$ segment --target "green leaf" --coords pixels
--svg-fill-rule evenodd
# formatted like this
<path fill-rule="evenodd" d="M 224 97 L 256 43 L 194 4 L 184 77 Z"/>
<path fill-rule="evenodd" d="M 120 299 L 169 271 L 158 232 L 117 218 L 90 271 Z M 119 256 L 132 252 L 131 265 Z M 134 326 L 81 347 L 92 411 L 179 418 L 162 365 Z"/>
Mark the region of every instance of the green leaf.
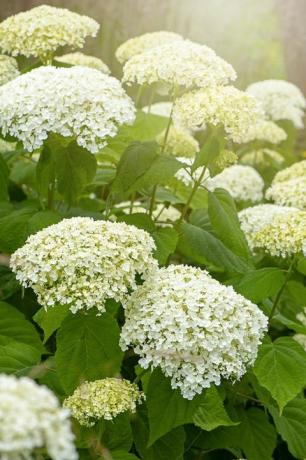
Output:
<path fill-rule="evenodd" d="M 202 147 L 196 156 L 195 160 L 193 164 L 192 169 L 194 171 L 201 166 L 208 166 L 208 165 L 213 163 L 213 162 L 218 156 L 220 148 L 219 142 L 217 137 L 213 135 L 203 144 L 203 146 Z"/>
<path fill-rule="evenodd" d="M 46 310 L 43 308 L 39 309 L 33 318 L 33 320 L 44 330 L 44 344 L 48 340 L 53 333 L 60 327 L 63 321 L 67 316 L 69 311 L 69 307 L 60 305 L 57 305 L 53 307 Z"/>
<path fill-rule="evenodd" d="M 236 291 L 255 303 L 258 303 L 277 294 L 284 282 L 285 276 L 284 272 L 278 268 L 273 267 L 269 268 L 264 268 L 256 270 L 252 270 L 237 278 L 230 280 L 230 284 L 234 287 Z"/>
<path fill-rule="evenodd" d="M 229 249 L 242 258 L 250 260 L 251 256 L 245 236 L 241 229 L 234 200 L 228 192 L 222 189 L 217 189 L 216 191 L 208 193 L 208 214 L 215 234 Z"/>
<path fill-rule="evenodd" d="M 168 227 L 166 228 L 159 228 L 154 231 L 152 235 L 155 241 L 156 246 L 156 250 L 154 256 L 158 261 L 160 265 L 165 265 L 170 255 L 175 252 L 178 240 L 178 234 L 176 230 L 172 228 Z"/>
<path fill-rule="evenodd" d="M 245 273 L 249 268 L 246 262 L 224 246 L 224 244 L 210 233 L 200 228 L 190 224 L 183 224 L 181 227 L 181 233 L 179 238 L 178 247 L 179 251 L 185 256 L 189 258 L 193 261 L 206 266 L 211 265 L 223 271 L 226 271 L 234 273 Z"/>
<path fill-rule="evenodd" d="M 140 141 L 144 142 L 156 139 L 154 138 L 166 128 L 168 122 L 168 118 L 159 116 L 154 114 L 148 114 L 140 110 L 137 114 L 135 122 L 130 126 L 125 126 L 121 128 L 120 132 L 131 139 Z"/>
<path fill-rule="evenodd" d="M 272 342 L 268 339 L 261 345 L 253 371 L 260 384 L 269 391 L 278 404 L 281 412 L 285 405 L 297 395 L 303 388 L 306 384 L 306 354 L 302 347 L 293 339 L 289 337 L 282 337 Z"/>
<path fill-rule="evenodd" d="M 111 451 L 111 455 L 113 459 L 114 460 L 139 460 L 139 458 L 134 455 L 124 451 L 120 450 L 115 450 L 117 451 Z M 107 460 L 106 458 L 105 460 Z"/>
<path fill-rule="evenodd" d="M 30 368 L 38 363 L 44 350 L 38 334 L 33 325 L 25 319 L 23 314 L 9 304 L 4 302 L 0 302 L 0 372 L 24 374 Z"/>
<path fill-rule="evenodd" d="M 105 421 L 105 428 L 102 436 L 103 442 L 109 450 L 116 450 L 120 449 L 125 450 L 130 450 L 133 443 L 132 432 L 129 415 L 126 411 L 125 413 L 120 414 L 110 421 Z"/>
<path fill-rule="evenodd" d="M 7 187 L 8 183 L 9 171 L 8 167 L 2 155 L 0 153 L 0 201 L 3 200 L 7 200 L 8 198 L 8 192 Z"/>
<path fill-rule="evenodd" d="M 40 195 L 46 197 L 49 189 L 49 185 L 55 178 L 55 171 L 56 167 L 55 162 L 55 158 L 53 155 L 49 145 L 45 143 L 45 145 L 41 152 L 36 168 L 36 182 L 38 189 Z"/>
<path fill-rule="evenodd" d="M 61 382 L 66 392 L 69 394 L 84 380 L 93 380 L 116 375 L 119 371 L 123 354 L 119 346 L 119 327 L 113 317 L 106 313 L 98 317 L 96 311 L 90 311 L 85 314 L 81 312 L 73 315 L 71 314 L 64 320 L 57 334 L 57 350 L 55 356 L 57 370 Z"/>
<path fill-rule="evenodd" d="M 295 398 L 287 404 L 280 417 L 279 412 L 274 406 L 269 406 L 269 410 L 274 420 L 277 430 L 283 439 L 287 442 L 290 453 L 296 458 L 306 458 L 306 403 L 305 399 L 299 398 Z"/>

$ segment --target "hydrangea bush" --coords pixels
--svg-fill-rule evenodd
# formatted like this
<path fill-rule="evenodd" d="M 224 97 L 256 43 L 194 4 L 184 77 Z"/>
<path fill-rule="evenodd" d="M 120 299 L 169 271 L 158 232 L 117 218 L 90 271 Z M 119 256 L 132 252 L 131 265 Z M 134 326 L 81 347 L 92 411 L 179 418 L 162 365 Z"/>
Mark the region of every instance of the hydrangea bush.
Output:
<path fill-rule="evenodd" d="M 94 37 L 100 28 L 94 19 L 64 9 L 43 5 L 0 22 L 0 144 L 0 458 L 4 460 L 234 460 L 306 459 L 306 280 L 306 161 L 301 142 L 291 140 L 302 134 L 305 99 L 300 90 L 290 82 L 274 80 L 253 83 L 244 91 L 233 86 L 237 72 L 211 48 L 169 31 L 156 31 L 133 37 L 118 47 L 115 55 L 122 67 L 122 81 L 114 77 L 102 56 L 90 56 L 82 52 L 86 37 Z"/>

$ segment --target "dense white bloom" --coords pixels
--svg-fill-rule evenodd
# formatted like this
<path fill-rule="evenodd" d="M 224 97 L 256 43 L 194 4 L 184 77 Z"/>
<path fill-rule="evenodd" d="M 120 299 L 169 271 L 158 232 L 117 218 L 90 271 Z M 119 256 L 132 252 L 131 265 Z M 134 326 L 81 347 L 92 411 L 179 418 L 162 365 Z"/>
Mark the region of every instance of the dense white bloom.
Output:
<path fill-rule="evenodd" d="M 305 176 L 299 177 L 286 181 L 273 183 L 266 191 L 266 198 L 274 202 L 279 205 L 288 206 L 292 206 L 297 207 L 301 209 L 306 209 L 306 174 Z"/>
<path fill-rule="evenodd" d="M 100 59 L 94 56 L 87 55 L 80 52 L 73 52 L 75 53 L 70 53 L 60 56 L 55 57 L 56 61 L 68 64 L 82 66 L 96 69 L 106 74 L 110 74 L 110 70 L 106 64 Z"/>
<path fill-rule="evenodd" d="M 106 75 L 97 70 L 83 67 L 59 68 L 47 66 L 35 69 L 18 77 L 0 88 L 0 126 L 4 135 L 9 134 L 19 139 L 23 144 L 26 150 L 32 151 L 40 147 L 51 132 L 66 136 L 74 136 L 78 144 L 94 153 L 105 146 L 107 136 L 115 136 L 119 125 L 133 122 L 135 117 L 135 109 L 132 101 L 126 94 L 119 81 L 112 77 Z"/>
<path fill-rule="evenodd" d="M 199 144 L 197 140 L 185 129 L 173 126 L 171 126 L 168 133 L 165 147 L 164 149 L 164 153 L 169 155 L 185 157 L 194 157 L 199 150 Z M 156 142 L 163 148 L 165 137 L 165 130 L 156 137 Z"/>
<path fill-rule="evenodd" d="M 136 404 L 141 402 L 144 398 L 144 394 L 140 392 L 136 384 L 123 379 L 111 378 L 102 379 L 90 382 L 85 382 L 78 387 L 71 396 L 64 401 L 64 407 L 68 408 L 75 419 L 82 425 L 89 427 L 94 426 L 97 421 L 101 419 L 108 420 L 114 419 L 119 414 L 128 411 L 134 413 L 136 410 Z"/>
<path fill-rule="evenodd" d="M 152 48 L 160 46 L 169 43 L 178 41 L 183 40 L 182 36 L 173 32 L 163 31 L 156 31 L 158 32 L 147 33 L 130 39 L 125 42 L 118 47 L 115 53 L 116 57 L 120 63 L 124 63 L 134 56 L 144 52 Z"/>
<path fill-rule="evenodd" d="M 289 82 L 281 80 L 263 80 L 250 85 L 246 91 L 256 97 L 261 103 L 265 112 L 269 118 L 276 121 L 285 119 L 290 120 L 298 128 L 303 128 L 303 122 L 302 120 L 304 115 L 303 111 L 306 106 L 306 102 L 301 90 L 293 84 Z"/>
<path fill-rule="evenodd" d="M 18 69 L 17 61 L 12 57 L 3 55 L 0 55 L 0 85 L 2 85 L 13 79 L 17 77 L 20 73 Z"/>
<path fill-rule="evenodd" d="M 205 87 L 225 84 L 236 78 L 236 74 L 232 66 L 221 58 L 217 56 L 213 50 L 205 46 L 186 40 L 182 40 L 159 46 L 137 55 L 128 60 L 124 66 L 123 71 L 123 82 L 130 84 L 134 83 L 141 84 L 163 83 L 171 88 L 174 86 L 182 86 L 186 88 Z"/>
<path fill-rule="evenodd" d="M 287 138 L 287 133 L 275 123 L 271 121 L 265 120 L 261 120 L 254 124 L 250 125 L 245 137 L 245 142 L 248 142 L 256 140 L 263 141 L 275 144 L 277 144 L 283 141 Z"/>
<path fill-rule="evenodd" d="M 139 363 L 143 368 L 160 366 L 166 376 L 170 376 L 172 388 L 179 388 L 185 398 L 192 399 L 195 395 L 213 384 L 219 385 L 222 378 L 239 379 L 246 371 L 246 367 L 254 362 L 257 354 L 257 349 L 267 325 L 267 320 L 263 313 L 251 302 L 235 292 L 231 286 L 224 286 L 214 279 L 206 272 L 198 268 L 180 265 L 171 265 L 150 274 L 142 286 L 133 292 L 125 304 L 126 321 L 122 330 L 120 342 L 123 351 L 131 345 L 140 357 Z"/>
<path fill-rule="evenodd" d="M 161 102 L 155 103 L 150 106 L 146 106 L 141 109 L 146 113 L 150 113 L 152 114 L 169 118 L 171 113 L 172 104 L 173 103 L 165 101 L 167 102 Z"/>
<path fill-rule="evenodd" d="M 95 37 L 99 29 L 99 24 L 94 20 L 86 16 L 72 12 L 67 9 L 57 8 L 46 5 L 42 5 L 28 11 L 17 14 L 8 18 L 0 24 L 0 47 L 3 52 L 16 56 L 20 54 L 28 57 L 32 56 L 44 59 L 54 53 L 57 48 L 67 45 L 75 48 L 79 48 L 83 47 L 86 36 Z"/>
<path fill-rule="evenodd" d="M 40 386 L 26 376 L 18 379 L 14 376 L 1 374 L 0 379 L 0 458 L 7 460 L 17 460 L 32 459 L 31 452 L 37 448 L 46 448 L 49 457 L 53 460 L 76 460 L 78 456 L 73 443 L 74 437 L 71 431 L 69 419 L 69 411 L 61 408 L 57 399 L 48 388 Z"/>
<path fill-rule="evenodd" d="M 266 167 L 273 166 L 280 167 L 284 163 L 285 159 L 281 154 L 276 151 L 266 148 L 261 148 L 263 149 L 253 150 L 244 154 L 240 161 L 242 164 L 249 165 L 255 167 Z"/>
<path fill-rule="evenodd" d="M 215 87 L 198 90 L 186 93 L 178 99 L 175 104 L 173 117 L 175 122 L 180 125 L 190 129 L 194 129 L 206 123 L 215 126 L 222 126 L 229 138 L 238 143 L 242 143 L 246 141 L 249 129 L 252 124 L 256 123 L 261 113 L 255 98 L 231 86 L 226 86 L 222 87 Z"/>
<path fill-rule="evenodd" d="M 257 202 L 263 199 L 264 181 L 256 170 L 250 166 L 238 165 L 234 165 L 224 169 L 220 174 L 219 174 L 210 179 L 206 182 L 206 186 L 210 191 L 214 191 L 217 188 L 222 188 L 228 191 L 235 200 L 240 201 L 246 201 Z"/>
<path fill-rule="evenodd" d="M 284 182 L 293 179 L 301 177 L 306 176 L 306 160 L 305 160 L 294 163 L 293 165 L 292 165 L 280 171 L 274 176 L 273 180 L 273 184 L 280 182 Z"/>
<path fill-rule="evenodd" d="M 55 304 L 68 305 L 73 313 L 81 309 L 89 309 L 95 306 L 101 312 L 105 311 L 104 304 L 107 299 L 112 298 L 120 302 L 127 296 L 129 288 L 136 289 L 135 274 L 146 274 L 157 266 L 157 262 L 151 255 L 156 246 L 150 235 L 145 231 L 124 223 L 114 223 L 107 221 L 98 221 L 85 217 L 77 217 L 63 220 L 59 223 L 48 227 L 29 237 L 24 246 L 18 249 L 11 257 L 11 266 L 22 286 L 31 286 L 38 297 L 38 302 L 46 308 L 54 306 Z"/>

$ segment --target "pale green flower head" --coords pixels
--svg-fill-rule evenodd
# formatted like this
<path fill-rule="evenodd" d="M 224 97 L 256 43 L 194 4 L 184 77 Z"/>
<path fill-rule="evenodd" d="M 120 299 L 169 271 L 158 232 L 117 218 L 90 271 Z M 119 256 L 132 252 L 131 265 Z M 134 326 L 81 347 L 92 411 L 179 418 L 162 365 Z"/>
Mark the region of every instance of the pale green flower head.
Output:
<path fill-rule="evenodd" d="M 55 59 L 56 61 L 72 65 L 82 66 L 92 68 L 100 71 L 105 74 L 110 74 L 110 70 L 106 64 L 100 59 L 94 56 L 87 55 L 83 53 L 79 52 L 73 52 L 75 53 L 70 53 L 60 56 L 56 56 Z"/>
<path fill-rule="evenodd" d="M 273 182 L 271 186 L 267 189 L 266 194 L 266 199 L 271 200 L 278 205 L 287 206 L 293 206 L 302 209 L 306 209 L 306 175 L 304 176 L 298 177 L 285 181 L 277 182 Z"/>
<path fill-rule="evenodd" d="M 0 85 L 2 85 L 13 79 L 17 77 L 20 73 L 18 69 L 17 61 L 12 57 L 4 55 L 0 55 Z"/>
<path fill-rule="evenodd" d="M 251 125 L 245 137 L 245 142 L 249 142 L 255 140 L 277 144 L 283 141 L 287 138 L 287 133 L 275 123 L 271 121 L 263 120 L 258 122 Z"/>
<path fill-rule="evenodd" d="M 185 129 L 173 126 L 171 126 L 169 130 L 164 151 L 164 153 L 170 155 L 174 156 L 179 157 L 193 158 L 199 150 L 199 144 L 197 140 Z M 156 142 L 162 147 L 164 143 L 165 130 L 156 137 Z"/>
<path fill-rule="evenodd" d="M 301 177 L 306 176 L 306 160 L 305 160 L 294 163 L 293 165 L 292 165 L 280 171 L 274 176 L 273 183 L 274 184 L 278 182 L 283 182 Z"/>
<path fill-rule="evenodd" d="M 280 167 L 284 163 L 285 159 L 281 154 L 276 151 L 266 148 L 262 148 L 264 149 L 259 149 L 248 152 L 240 159 L 240 162 L 245 165 L 249 165 L 255 167 L 262 167 L 275 166 Z"/>

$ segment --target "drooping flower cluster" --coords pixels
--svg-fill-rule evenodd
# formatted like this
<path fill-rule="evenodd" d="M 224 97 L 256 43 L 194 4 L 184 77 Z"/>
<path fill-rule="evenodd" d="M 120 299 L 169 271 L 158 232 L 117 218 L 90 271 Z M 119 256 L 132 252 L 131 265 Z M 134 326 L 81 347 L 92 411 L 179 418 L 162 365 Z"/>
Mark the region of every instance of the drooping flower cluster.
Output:
<path fill-rule="evenodd" d="M 231 86 L 225 86 L 223 87 L 213 87 L 190 92 L 185 94 L 176 101 L 173 115 L 175 122 L 190 129 L 194 129 L 206 123 L 215 126 L 222 126 L 230 139 L 238 143 L 242 143 L 246 141 L 248 134 L 251 125 L 256 123 L 261 112 L 255 99 L 243 92 Z"/>
<path fill-rule="evenodd" d="M 73 52 L 75 53 L 70 53 L 60 56 L 55 57 L 56 61 L 72 65 L 82 66 L 86 67 L 93 68 L 100 71 L 105 74 L 110 74 L 110 70 L 106 64 L 100 59 L 94 56 L 87 55 L 80 52 Z"/>
<path fill-rule="evenodd" d="M 0 126 L 4 135 L 8 134 L 17 138 L 22 142 L 26 150 L 33 151 L 41 146 L 50 132 L 59 134 L 63 136 L 74 136 L 78 144 L 94 153 L 105 146 L 107 137 L 116 135 L 119 125 L 133 122 L 135 117 L 135 109 L 132 101 L 126 94 L 119 81 L 94 69 L 76 66 L 69 68 L 59 68 L 47 66 L 35 69 L 18 77 L 0 88 Z"/>
<path fill-rule="evenodd" d="M 303 118 L 304 114 L 303 112 L 306 106 L 306 102 L 301 90 L 293 84 L 289 82 L 281 80 L 263 80 L 250 85 L 246 91 L 256 97 L 261 103 L 267 116 L 271 119 L 276 121 L 281 120 L 290 120 L 294 124 L 296 128 L 303 128 Z"/>
<path fill-rule="evenodd" d="M 136 83 L 141 85 L 145 84 L 162 83 L 171 88 L 175 86 L 181 86 L 186 88 L 205 87 L 225 84 L 236 78 L 236 74 L 232 66 L 221 58 L 217 56 L 213 50 L 205 46 L 186 40 L 177 41 L 152 48 L 145 52 L 136 55 L 127 61 L 123 69 L 123 82 L 129 84 Z"/>
<path fill-rule="evenodd" d="M 78 387 L 71 396 L 64 401 L 64 407 L 68 408 L 75 419 L 82 425 L 89 427 L 94 426 L 97 421 L 101 419 L 107 420 L 111 420 L 121 413 L 128 411 L 134 413 L 136 410 L 137 403 L 141 403 L 144 398 L 144 394 L 140 392 L 136 384 L 131 383 L 127 380 L 114 378 L 107 378 L 90 382 L 85 382 Z"/>
<path fill-rule="evenodd" d="M 2 85 L 13 79 L 17 77 L 20 73 L 18 69 L 17 61 L 12 57 L 3 55 L 0 55 L 0 85 Z"/>
<path fill-rule="evenodd" d="M 123 327 L 120 341 L 123 351 L 131 345 L 140 357 L 139 363 L 143 368 L 160 366 L 165 375 L 171 377 L 172 388 L 179 388 L 184 398 L 192 399 L 195 395 L 213 384 L 220 384 L 221 378 L 229 378 L 238 379 L 244 374 L 248 365 L 253 363 L 257 354 L 257 350 L 267 325 L 267 319 L 255 305 L 234 291 L 232 287 L 222 285 L 206 272 L 198 268 L 179 265 L 170 265 L 151 274 L 143 284 L 130 297 L 125 304 L 126 322 Z"/>
<path fill-rule="evenodd" d="M 303 243 L 306 239 L 305 223 L 306 213 L 296 208 L 268 204 L 265 204 L 245 209 L 239 212 L 239 218 L 241 227 L 245 234 L 249 245 L 252 251 L 263 250 L 273 256 L 277 256 L 286 257 L 302 251 Z"/>
<path fill-rule="evenodd" d="M 141 109 L 146 113 L 150 113 L 155 115 L 162 116 L 168 118 L 170 117 L 172 104 L 173 103 L 165 101 L 167 102 L 159 102 L 155 103 L 150 106 L 146 106 Z"/>
<path fill-rule="evenodd" d="M 287 138 L 287 133 L 275 123 L 271 121 L 266 120 L 262 120 L 258 122 L 249 126 L 249 129 L 245 137 L 245 142 L 250 142 L 256 140 L 267 142 L 274 144 L 277 144 L 283 141 Z"/>
<path fill-rule="evenodd" d="M 95 221 L 91 218 L 81 217 L 64 219 L 59 223 L 48 227 L 29 237 L 24 246 L 18 249 L 11 257 L 11 267 L 22 285 L 31 287 L 38 296 L 38 302 L 46 308 L 54 306 L 55 304 L 68 305 L 73 313 L 81 309 L 89 309 L 95 307 L 101 312 L 105 311 L 104 303 L 107 299 L 112 298 L 119 302 L 123 301 L 128 294 L 128 290 L 136 288 L 135 276 L 140 273 L 145 277 L 150 270 L 156 268 L 157 262 L 152 256 L 155 246 L 154 239 L 145 231 L 124 223 L 114 223 L 107 221 Z"/>
<path fill-rule="evenodd" d="M 171 155 L 178 157 L 185 157 L 190 158 L 194 157 L 199 150 L 199 144 L 197 140 L 192 136 L 188 130 L 173 126 L 171 126 L 168 133 L 165 147 L 163 152 L 166 154 Z M 165 130 L 156 137 L 156 142 L 162 147 L 164 146 L 165 134 Z"/>
<path fill-rule="evenodd" d="M 17 14 L 8 18 L 0 24 L 0 47 L 4 53 L 10 54 L 14 56 L 21 55 L 28 57 L 32 56 L 44 59 L 52 54 L 60 47 L 67 45 L 74 48 L 79 48 L 83 47 L 86 36 L 95 37 L 99 29 L 99 24 L 94 20 L 86 16 L 72 12 L 67 9 L 57 8 L 46 5 L 42 5 L 28 11 Z"/>
<path fill-rule="evenodd" d="M 263 197 L 264 181 L 256 170 L 250 166 L 238 165 L 234 165 L 224 169 L 220 174 L 219 174 L 210 179 L 206 182 L 206 186 L 210 191 L 214 191 L 217 188 L 222 188 L 228 191 L 235 200 L 240 201 L 249 201 L 254 203 L 260 201 Z"/>
<path fill-rule="evenodd" d="M 119 62 L 123 64 L 131 58 L 148 50 L 155 47 L 163 45 L 169 43 L 178 41 L 183 40 L 182 36 L 173 32 L 163 31 L 156 31 L 158 32 L 148 33 L 129 39 L 118 47 L 116 51 L 115 55 Z"/>
<path fill-rule="evenodd" d="M 78 456 L 73 443 L 74 437 L 71 431 L 69 416 L 69 411 L 62 409 L 53 393 L 45 387 L 37 385 L 34 381 L 26 377 L 18 379 L 14 376 L 1 374 L 0 379 L 0 452 L 3 459 L 23 460 L 32 458 L 32 451 L 38 448 L 45 448 L 48 453 L 48 458 L 55 460 L 76 460 Z"/>
<path fill-rule="evenodd" d="M 263 149 L 253 150 L 246 153 L 240 160 L 241 164 L 249 165 L 255 167 L 263 167 L 274 166 L 279 167 L 285 162 L 284 158 L 281 154 L 276 151 L 266 148 L 261 148 Z"/>
<path fill-rule="evenodd" d="M 305 176 L 299 177 L 286 181 L 273 183 L 266 191 L 266 198 L 274 202 L 279 205 L 288 206 L 292 206 L 297 207 L 301 209 L 306 209 L 306 174 Z"/>

